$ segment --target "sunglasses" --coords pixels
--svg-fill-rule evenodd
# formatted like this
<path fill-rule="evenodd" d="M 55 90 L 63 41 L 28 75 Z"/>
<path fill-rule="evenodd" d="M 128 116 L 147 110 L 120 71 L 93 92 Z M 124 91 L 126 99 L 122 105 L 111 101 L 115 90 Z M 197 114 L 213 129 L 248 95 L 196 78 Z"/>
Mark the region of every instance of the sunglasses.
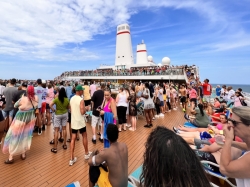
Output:
<path fill-rule="evenodd" d="M 228 121 L 232 122 L 233 126 L 237 126 L 240 122 L 241 123 L 243 122 L 232 120 L 234 119 L 228 118 Z"/>

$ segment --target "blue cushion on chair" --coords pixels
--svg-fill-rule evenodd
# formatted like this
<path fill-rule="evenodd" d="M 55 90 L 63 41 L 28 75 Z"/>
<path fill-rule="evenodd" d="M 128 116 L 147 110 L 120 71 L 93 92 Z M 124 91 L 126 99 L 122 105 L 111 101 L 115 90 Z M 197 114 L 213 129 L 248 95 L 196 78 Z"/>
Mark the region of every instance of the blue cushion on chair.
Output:
<path fill-rule="evenodd" d="M 189 122 L 185 122 L 184 125 L 184 127 L 193 128 L 197 128 L 197 127 Z"/>
<path fill-rule="evenodd" d="M 136 179 L 139 180 L 140 176 L 142 172 L 142 166 L 140 166 L 130 175 L 132 176 Z"/>

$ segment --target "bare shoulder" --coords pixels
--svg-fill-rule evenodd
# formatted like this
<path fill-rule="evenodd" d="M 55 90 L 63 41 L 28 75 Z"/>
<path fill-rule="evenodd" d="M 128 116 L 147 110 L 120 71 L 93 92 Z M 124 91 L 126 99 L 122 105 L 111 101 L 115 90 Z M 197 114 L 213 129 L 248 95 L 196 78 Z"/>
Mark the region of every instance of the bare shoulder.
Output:
<path fill-rule="evenodd" d="M 126 149 L 127 151 L 127 145 L 125 143 L 121 142 L 119 142 L 119 147 L 123 149 Z"/>

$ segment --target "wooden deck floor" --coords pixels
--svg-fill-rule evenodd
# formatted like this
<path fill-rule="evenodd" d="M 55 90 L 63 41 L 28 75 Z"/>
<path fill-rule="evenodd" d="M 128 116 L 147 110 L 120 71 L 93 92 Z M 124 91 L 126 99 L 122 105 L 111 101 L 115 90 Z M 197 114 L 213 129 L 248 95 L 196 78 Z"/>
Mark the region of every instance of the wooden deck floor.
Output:
<path fill-rule="evenodd" d="M 72 166 L 69 166 L 70 152 L 70 146 L 68 142 L 68 149 L 64 150 L 62 147 L 62 143 L 59 143 L 57 155 L 53 153 L 49 150 L 53 147 L 48 142 L 53 139 L 53 131 L 52 126 L 46 129 L 40 137 L 35 132 L 32 142 L 31 150 L 27 152 L 27 157 L 25 161 L 21 160 L 19 156 L 14 157 L 15 163 L 11 165 L 5 165 L 4 162 L 9 156 L 0 153 L 0 186 L 3 187 L 12 186 L 64 186 L 74 181 L 79 181 L 82 187 L 88 186 L 88 170 L 89 168 L 86 160 L 84 160 L 84 149 L 82 143 L 82 139 L 80 136 L 80 141 L 76 141 L 75 155 L 78 159 L 76 163 Z M 145 122 L 144 117 L 140 116 L 137 125 L 137 129 L 134 133 L 128 130 L 124 131 L 119 134 L 119 141 L 127 144 L 128 148 L 129 158 L 128 170 L 129 174 L 142 164 L 144 149 L 144 144 L 148 136 L 152 129 L 144 128 Z M 163 125 L 172 129 L 172 127 L 184 123 L 183 112 L 179 108 L 179 110 L 166 113 L 164 118 L 160 118 L 153 121 L 154 128 L 159 125 Z M 103 148 L 103 145 L 99 140 L 95 146 L 91 141 L 92 136 L 90 124 L 88 122 L 87 127 L 89 151 L 97 149 Z"/>

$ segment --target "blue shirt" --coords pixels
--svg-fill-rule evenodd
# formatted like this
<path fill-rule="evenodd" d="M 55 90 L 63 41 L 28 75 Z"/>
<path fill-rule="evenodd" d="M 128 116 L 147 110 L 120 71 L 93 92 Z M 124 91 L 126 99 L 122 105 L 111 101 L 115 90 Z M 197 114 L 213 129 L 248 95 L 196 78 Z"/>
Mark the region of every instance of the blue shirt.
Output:
<path fill-rule="evenodd" d="M 216 88 L 216 96 L 220 96 L 221 92 L 221 88 Z"/>
<path fill-rule="evenodd" d="M 69 100 L 72 93 L 72 87 L 71 86 L 67 86 L 66 89 L 66 94 L 68 98 Z"/>

